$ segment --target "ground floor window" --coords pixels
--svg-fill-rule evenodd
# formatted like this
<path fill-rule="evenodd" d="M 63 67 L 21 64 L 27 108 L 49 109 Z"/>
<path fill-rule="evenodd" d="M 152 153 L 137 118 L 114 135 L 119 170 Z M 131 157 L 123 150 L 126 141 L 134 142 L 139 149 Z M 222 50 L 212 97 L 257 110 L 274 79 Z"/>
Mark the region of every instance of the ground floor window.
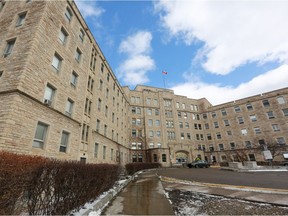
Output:
<path fill-rule="evenodd" d="M 132 162 L 137 162 L 137 157 L 134 153 L 132 157 Z"/>
<path fill-rule="evenodd" d="M 249 154 L 248 156 L 250 161 L 256 161 L 255 156 L 254 154 Z"/>
<path fill-rule="evenodd" d="M 157 154 L 153 154 L 153 161 L 155 162 L 159 161 L 157 159 Z"/>
<path fill-rule="evenodd" d="M 167 154 L 162 154 L 162 162 L 167 162 L 166 155 Z"/>

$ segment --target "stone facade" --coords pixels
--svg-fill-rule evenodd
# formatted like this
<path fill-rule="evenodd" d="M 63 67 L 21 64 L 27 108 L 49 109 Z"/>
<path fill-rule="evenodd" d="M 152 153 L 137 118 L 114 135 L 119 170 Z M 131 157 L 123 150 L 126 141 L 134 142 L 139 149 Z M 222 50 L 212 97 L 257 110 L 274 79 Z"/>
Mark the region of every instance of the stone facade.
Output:
<path fill-rule="evenodd" d="M 218 162 L 236 160 L 239 155 L 246 155 L 249 160 L 264 160 L 260 147 L 268 146 L 281 141 L 281 148 L 286 146 L 287 139 L 288 89 L 283 89 L 215 106 L 211 105 L 205 98 L 197 100 L 174 94 L 171 90 L 138 85 L 133 91 L 120 85 L 78 9 L 73 1 L 20 1 L 16 3 L 11 1 L 1 1 L 0 6 L 0 83 L 0 149 L 20 153 L 70 160 L 80 160 L 92 163 L 114 163 L 125 164 L 129 162 L 159 162 L 166 166 L 182 161 L 193 161 L 197 156 Z M 281 154 L 275 158 L 281 161 Z"/>

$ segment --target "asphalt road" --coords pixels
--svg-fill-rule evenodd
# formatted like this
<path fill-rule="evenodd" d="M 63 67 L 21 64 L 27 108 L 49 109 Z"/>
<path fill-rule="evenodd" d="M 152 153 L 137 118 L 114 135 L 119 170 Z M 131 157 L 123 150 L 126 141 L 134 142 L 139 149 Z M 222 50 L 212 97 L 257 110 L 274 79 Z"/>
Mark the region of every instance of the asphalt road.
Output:
<path fill-rule="evenodd" d="M 280 172 L 276 171 L 272 172 L 237 172 L 221 170 L 218 168 L 190 168 L 192 169 L 186 168 L 165 168 L 158 171 L 158 175 L 161 176 L 169 177 L 184 180 L 209 183 L 224 184 L 241 186 L 245 186 L 265 188 L 288 189 L 288 172 Z"/>

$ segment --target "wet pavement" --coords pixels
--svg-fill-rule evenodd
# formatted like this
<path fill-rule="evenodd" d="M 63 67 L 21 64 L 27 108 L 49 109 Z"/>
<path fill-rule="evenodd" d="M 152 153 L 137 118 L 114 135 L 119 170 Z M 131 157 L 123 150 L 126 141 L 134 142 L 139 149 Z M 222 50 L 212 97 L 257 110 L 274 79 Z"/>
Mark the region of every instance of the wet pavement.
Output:
<path fill-rule="evenodd" d="M 156 171 L 151 171 L 149 172 L 145 172 L 135 177 L 128 185 L 109 205 L 102 213 L 102 215 L 175 215 L 171 205 L 165 195 L 161 182 L 156 174 Z"/>

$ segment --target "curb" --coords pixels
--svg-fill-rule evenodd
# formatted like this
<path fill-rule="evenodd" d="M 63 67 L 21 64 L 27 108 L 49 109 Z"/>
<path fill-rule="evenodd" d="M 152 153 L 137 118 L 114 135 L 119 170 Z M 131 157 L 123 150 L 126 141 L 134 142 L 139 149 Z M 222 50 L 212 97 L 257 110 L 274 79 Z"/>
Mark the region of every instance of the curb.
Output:
<path fill-rule="evenodd" d="M 173 183 L 178 183 L 188 185 L 192 185 L 206 187 L 220 188 L 234 190 L 238 190 L 256 192 L 260 193 L 275 194 L 281 194 L 288 195 L 288 190 L 284 189 L 263 188 L 244 186 L 231 185 L 223 184 L 210 183 L 206 183 L 191 181 L 175 179 L 176 178 L 165 177 L 161 176 L 160 179 L 161 181 Z"/>

